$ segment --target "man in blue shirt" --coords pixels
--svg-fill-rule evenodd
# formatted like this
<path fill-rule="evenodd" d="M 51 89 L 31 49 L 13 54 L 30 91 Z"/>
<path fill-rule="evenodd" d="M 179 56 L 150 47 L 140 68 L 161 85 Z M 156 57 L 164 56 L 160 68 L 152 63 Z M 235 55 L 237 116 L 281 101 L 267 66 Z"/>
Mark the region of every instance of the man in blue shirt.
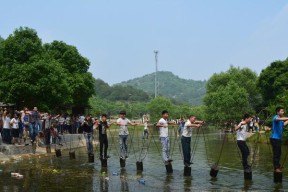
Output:
<path fill-rule="evenodd" d="M 288 117 L 282 117 L 284 113 L 284 108 L 282 107 L 277 107 L 276 110 L 276 115 L 273 117 L 272 122 L 272 134 L 270 138 L 270 142 L 272 146 L 273 154 L 273 163 L 275 171 L 276 172 L 281 172 L 280 166 L 281 152 L 281 141 L 283 129 L 284 126 L 288 124 Z"/>

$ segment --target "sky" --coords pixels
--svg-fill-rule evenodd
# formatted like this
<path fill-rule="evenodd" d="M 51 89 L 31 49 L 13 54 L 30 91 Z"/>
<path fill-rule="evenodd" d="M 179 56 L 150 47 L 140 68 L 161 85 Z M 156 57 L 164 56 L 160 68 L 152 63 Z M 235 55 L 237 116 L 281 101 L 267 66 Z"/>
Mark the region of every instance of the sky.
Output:
<path fill-rule="evenodd" d="M 89 70 L 95 78 L 100 78 L 111 85 L 134 78 L 155 72 L 156 68 L 154 50 L 158 50 L 158 71 L 170 71 L 181 78 L 197 80 L 208 80 L 213 74 L 228 70 L 231 65 L 238 67 L 248 67 L 258 74 L 272 62 L 276 60 L 285 60 L 288 56 L 288 1 L 284 0 L 184 0 L 51 0 L 47 1 L 31 0 L 2 0 L 0 4 L 0 36 L 5 39 L 17 28 L 21 26 L 35 29 L 43 43 L 49 43 L 55 40 L 63 41 L 68 44 L 76 47 L 82 56 L 88 58 L 91 63 Z"/>

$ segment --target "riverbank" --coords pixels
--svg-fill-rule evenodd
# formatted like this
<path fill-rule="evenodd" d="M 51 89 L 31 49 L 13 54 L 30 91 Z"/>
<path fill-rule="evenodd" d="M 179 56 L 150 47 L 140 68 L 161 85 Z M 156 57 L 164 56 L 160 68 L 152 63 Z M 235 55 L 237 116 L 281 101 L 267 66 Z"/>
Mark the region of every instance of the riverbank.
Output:
<path fill-rule="evenodd" d="M 4 163 L 11 160 L 19 159 L 25 156 L 32 156 L 39 155 L 48 154 L 46 150 L 46 146 L 38 142 L 35 153 L 31 144 L 27 145 L 22 144 L 22 145 L 11 145 L 3 144 L 3 142 L 0 146 L 0 163 Z M 83 134 L 64 134 L 66 135 L 61 135 L 62 140 L 61 143 L 63 145 L 55 144 L 51 144 L 51 152 L 50 154 L 55 154 L 55 149 L 59 149 L 63 150 L 68 149 L 73 149 L 86 146 L 86 142 L 84 137 Z"/>

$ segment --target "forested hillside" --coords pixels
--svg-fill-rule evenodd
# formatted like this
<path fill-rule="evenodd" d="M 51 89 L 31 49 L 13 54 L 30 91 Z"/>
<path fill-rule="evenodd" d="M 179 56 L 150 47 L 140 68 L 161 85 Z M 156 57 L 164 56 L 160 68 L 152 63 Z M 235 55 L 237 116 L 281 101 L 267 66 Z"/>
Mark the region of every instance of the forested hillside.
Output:
<path fill-rule="evenodd" d="M 179 103 L 189 103 L 196 106 L 202 104 L 202 99 L 206 92 L 205 85 L 207 81 L 199 81 L 182 79 L 170 72 L 165 71 L 161 71 L 157 73 L 158 75 L 158 94 L 172 99 Z M 117 85 L 131 86 L 135 88 L 140 89 L 150 94 L 150 95 L 154 95 L 155 85 L 155 72 L 147 75 L 120 83 Z"/>
<path fill-rule="evenodd" d="M 106 99 L 112 101 L 132 101 L 147 102 L 149 99 L 149 95 L 145 92 L 142 90 L 134 88 L 131 86 L 123 86 L 119 85 L 109 86 L 109 84 L 100 79 L 95 79 L 94 87 L 95 93 L 95 95 L 101 98 Z"/>

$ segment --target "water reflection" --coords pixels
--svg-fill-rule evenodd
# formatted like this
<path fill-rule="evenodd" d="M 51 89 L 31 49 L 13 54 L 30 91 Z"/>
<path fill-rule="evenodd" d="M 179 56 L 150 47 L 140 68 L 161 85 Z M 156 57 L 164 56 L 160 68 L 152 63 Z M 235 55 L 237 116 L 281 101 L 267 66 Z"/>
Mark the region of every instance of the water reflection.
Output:
<path fill-rule="evenodd" d="M 125 168 L 122 168 L 120 171 L 120 179 L 121 187 L 121 191 L 129 191 L 128 179 L 128 175 Z"/>
<path fill-rule="evenodd" d="M 248 180 L 244 180 L 244 187 L 242 189 L 243 191 L 247 191 L 251 189 L 253 182 L 254 181 Z"/>
<path fill-rule="evenodd" d="M 192 177 L 184 177 L 184 190 L 185 192 L 188 191 L 186 192 L 191 191 L 192 187 Z"/>
<path fill-rule="evenodd" d="M 192 177 L 183 177 L 183 162 L 181 158 L 181 152 L 175 147 L 173 159 L 173 173 L 167 176 L 165 167 L 162 163 L 161 155 L 154 142 L 151 142 L 147 155 L 143 162 L 145 166 L 143 171 L 137 171 L 135 164 L 137 160 L 133 151 L 137 152 L 136 156 L 139 155 L 139 147 L 141 147 L 142 138 L 135 133 L 133 143 L 129 143 L 132 150 L 128 160 L 126 160 L 126 168 L 120 168 L 118 149 L 119 147 L 117 142 L 111 142 L 109 154 L 112 158 L 109 158 L 108 168 L 102 168 L 99 160 L 95 158 L 95 163 L 88 163 L 86 148 L 79 148 L 75 150 L 76 155 L 76 159 L 70 161 L 69 151 L 62 151 L 62 155 L 60 159 L 53 154 L 49 156 L 35 156 L 10 163 L 0 164 L 0 191 L 5 191 L 9 192 L 18 191 L 85 191 L 157 191 L 205 191 L 209 190 L 222 191 L 264 191 L 284 191 L 287 187 L 287 169 L 283 170 L 283 184 L 274 185 L 273 176 L 272 158 L 270 146 L 265 143 L 262 143 L 256 147 L 254 142 L 249 143 L 252 156 L 254 151 L 256 155 L 255 162 L 253 168 L 253 181 L 244 181 L 243 170 L 240 158 L 237 152 L 237 147 L 232 137 L 228 137 L 224 147 L 223 153 L 219 163 L 220 171 L 216 178 L 211 178 L 209 174 L 211 167 L 209 166 L 216 162 L 219 157 L 219 150 L 222 144 L 223 134 L 217 132 L 206 134 L 206 144 L 201 134 L 196 151 L 193 166 Z M 10 173 L 15 171 L 21 173 L 25 177 L 21 180 L 12 178 Z M 171 139 L 172 144 L 177 143 L 172 134 Z M 287 149 L 283 147 L 283 154 L 285 154 Z M 144 179 L 144 183 L 139 182 L 140 179 Z M 115 140 L 119 137 L 116 133 Z M 139 135 L 143 132 L 141 128 Z M 97 150 L 94 155 L 97 156 Z"/>
<path fill-rule="evenodd" d="M 171 182 L 172 182 L 174 178 L 172 174 L 168 174 L 167 176 L 166 174 L 165 180 L 163 184 L 163 190 L 164 192 L 168 192 L 172 191 L 171 186 Z"/>
<path fill-rule="evenodd" d="M 108 192 L 109 190 L 108 191 L 109 187 L 109 176 L 108 169 L 105 167 L 101 167 L 100 174 L 101 172 L 101 176 L 99 176 L 99 180 L 100 184 L 99 189 L 100 187 L 99 191 L 102 192 Z M 93 184 L 93 186 L 97 186 L 97 184 Z M 98 176 L 96 175 L 95 177 L 97 178 Z"/>

